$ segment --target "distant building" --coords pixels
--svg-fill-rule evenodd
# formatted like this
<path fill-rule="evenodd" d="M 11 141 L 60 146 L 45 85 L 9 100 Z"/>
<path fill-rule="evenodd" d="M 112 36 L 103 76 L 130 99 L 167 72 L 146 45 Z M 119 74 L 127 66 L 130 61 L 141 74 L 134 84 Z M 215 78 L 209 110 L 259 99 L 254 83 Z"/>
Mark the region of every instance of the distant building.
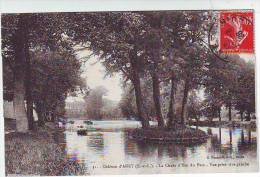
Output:
<path fill-rule="evenodd" d="M 70 118 L 74 118 L 81 117 L 81 118 L 85 116 L 86 108 L 85 102 L 81 101 L 74 101 L 72 102 L 66 102 L 65 109 L 66 111 L 65 116 Z"/>

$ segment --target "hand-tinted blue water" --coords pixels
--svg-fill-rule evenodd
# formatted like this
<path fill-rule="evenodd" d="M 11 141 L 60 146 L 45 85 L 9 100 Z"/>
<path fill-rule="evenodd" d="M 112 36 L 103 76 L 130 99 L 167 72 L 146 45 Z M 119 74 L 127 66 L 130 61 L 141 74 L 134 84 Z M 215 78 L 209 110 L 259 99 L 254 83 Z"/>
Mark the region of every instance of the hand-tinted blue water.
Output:
<path fill-rule="evenodd" d="M 144 142 L 137 142 L 128 138 L 126 129 L 130 129 L 140 127 L 140 123 L 136 121 L 95 121 L 93 126 L 96 130 L 88 132 L 87 136 L 81 136 L 77 134 L 76 129 L 77 125 L 81 125 L 83 121 L 77 121 L 72 125 L 67 125 L 66 138 L 66 148 L 68 157 L 75 159 L 87 166 L 88 170 L 86 173 L 93 174 L 132 174 L 155 173 L 181 173 L 204 172 L 222 172 L 253 171 L 257 170 L 257 160 L 256 131 L 238 128 L 233 129 L 225 128 L 210 128 L 204 127 L 199 129 L 206 131 L 210 136 L 206 142 L 202 144 L 189 147 L 175 144 L 159 144 Z"/>

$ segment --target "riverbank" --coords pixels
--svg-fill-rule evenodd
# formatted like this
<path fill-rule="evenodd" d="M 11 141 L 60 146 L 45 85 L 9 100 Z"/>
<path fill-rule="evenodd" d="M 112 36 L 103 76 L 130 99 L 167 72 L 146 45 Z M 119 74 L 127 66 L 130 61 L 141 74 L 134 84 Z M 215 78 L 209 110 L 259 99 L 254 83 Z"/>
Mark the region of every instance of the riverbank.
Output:
<path fill-rule="evenodd" d="M 192 126 L 209 127 L 214 127 L 231 128 L 236 128 L 234 127 L 241 128 L 245 128 L 256 129 L 256 121 L 225 121 L 209 121 L 205 120 L 207 121 L 190 121 L 189 120 L 188 125 Z"/>
<path fill-rule="evenodd" d="M 172 143 L 185 144 L 189 145 L 202 143 L 206 141 L 208 137 L 207 133 L 201 130 L 184 126 L 183 127 L 173 128 L 151 128 L 145 129 L 139 128 L 141 129 L 136 129 L 129 133 L 130 137 L 131 138 L 140 141 L 148 141 L 162 143 Z"/>
<path fill-rule="evenodd" d="M 64 144 L 61 144 L 57 138 L 57 137 L 62 139 L 61 134 L 63 134 L 62 131 L 55 131 L 55 129 L 51 129 L 50 127 L 38 128 L 35 131 L 26 133 L 19 133 L 11 131 L 12 127 L 8 127 L 9 123 L 5 124 L 5 128 L 9 130 L 9 134 L 5 134 L 5 163 L 6 167 L 5 169 L 7 175 L 15 174 L 26 175 L 40 175 L 55 176 L 78 175 L 82 175 L 86 174 L 85 167 L 77 162 L 66 157 Z"/>

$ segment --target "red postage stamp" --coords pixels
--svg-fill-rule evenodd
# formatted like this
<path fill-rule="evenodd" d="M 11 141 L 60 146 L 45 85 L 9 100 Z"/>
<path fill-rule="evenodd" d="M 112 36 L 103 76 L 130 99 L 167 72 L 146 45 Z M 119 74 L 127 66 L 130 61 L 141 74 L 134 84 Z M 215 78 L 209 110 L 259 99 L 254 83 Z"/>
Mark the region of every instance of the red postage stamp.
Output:
<path fill-rule="evenodd" d="M 239 11 L 241 12 L 236 11 L 232 12 L 233 11 L 222 11 L 224 12 L 220 12 L 220 52 L 225 53 L 254 53 L 254 32 L 253 34 L 254 29 L 253 12 L 251 11 Z"/>

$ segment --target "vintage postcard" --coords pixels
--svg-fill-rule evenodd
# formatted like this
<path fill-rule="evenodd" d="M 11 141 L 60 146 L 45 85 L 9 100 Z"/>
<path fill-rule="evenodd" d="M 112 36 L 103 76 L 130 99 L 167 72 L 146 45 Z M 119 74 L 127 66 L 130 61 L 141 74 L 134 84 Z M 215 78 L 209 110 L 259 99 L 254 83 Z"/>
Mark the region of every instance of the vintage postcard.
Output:
<path fill-rule="evenodd" d="M 5 148 L 5 175 L 10 176 L 39 176 L 110 175 L 143 174 L 204 173 L 233 172 L 258 172 L 257 135 L 257 126 L 255 90 L 255 11 L 251 9 L 231 9 L 221 10 L 213 9 L 211 10 L 170 10 L 136 11 L 68 12 L 18 13 L 1 13 L 1 49 L 3 68 L 3 93 Z"/>

